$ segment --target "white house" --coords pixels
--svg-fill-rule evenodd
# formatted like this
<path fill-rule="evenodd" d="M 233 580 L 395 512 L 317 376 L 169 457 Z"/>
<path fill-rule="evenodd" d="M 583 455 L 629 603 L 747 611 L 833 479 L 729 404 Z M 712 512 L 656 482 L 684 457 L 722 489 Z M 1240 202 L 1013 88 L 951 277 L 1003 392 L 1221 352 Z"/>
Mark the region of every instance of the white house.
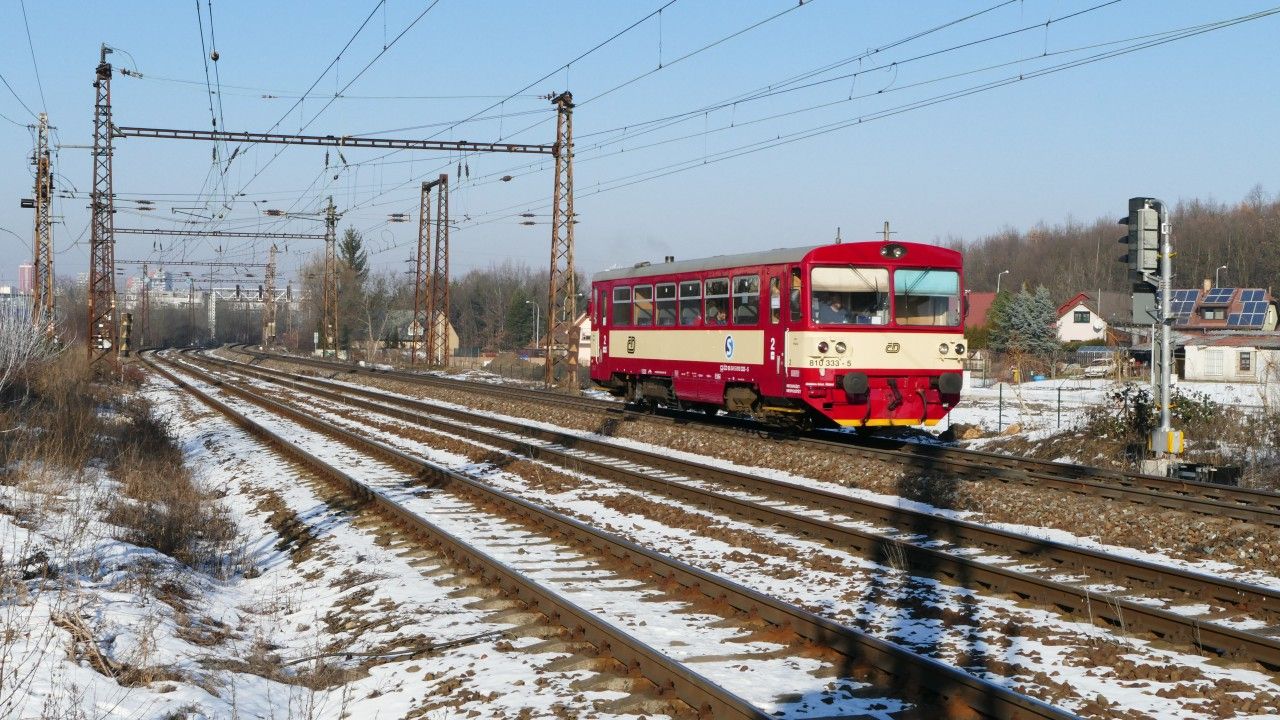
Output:
<path fill-rule="evenodd" d="M 1258 383 L 1280 381 L 1280 333 L 1222 333 L 1183 337 L 1184 356 L 1182 377 L 1187 380 Z"/>
<path fill-rule="evenodd" d="M 1057 334 L 1059 342 L 1083 342 L 1107 339 L 1108 329 L 1116 323 L 1128 323 L 1132 317 L 1131 302 L 1127 294 L 1114 292 L 1097 292 L 1092 294 L 1079 293 L 1058 307 L 1056 322 Z"/>
<path fill-rule="evenodd" d="M 584 367 L 590 366 L 593 341 L 592 325 L 589 313 L 584 312 L 579 315 L 574 324 L 577 329 L 579 347 L 578 352 L 578 365 Z"/>

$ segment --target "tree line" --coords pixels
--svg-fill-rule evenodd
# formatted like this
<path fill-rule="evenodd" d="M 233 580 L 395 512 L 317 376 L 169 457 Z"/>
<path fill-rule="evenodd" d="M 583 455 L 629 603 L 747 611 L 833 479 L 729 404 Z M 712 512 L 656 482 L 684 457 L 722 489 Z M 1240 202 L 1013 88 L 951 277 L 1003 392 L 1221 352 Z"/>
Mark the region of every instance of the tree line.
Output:
<path fill-rule="evenodd" d="M 1130 291 L 1126 264 L 1120 260 L 1126 247 L 1118 242 L 1128 231 L 1116 222 L 1125 214 L 1128 199 L 1120 199 L 1115 215 L 1084 224 L 1073 219 L 1051 226 L 1042 223 L 1025 231 L 1009 228 L 970 241 L 948 238 L 937 242 L 963 251 L 967 286 L 972 291 L 995 291 L 997 274 L 1006 269 L 1001 288 L 1046 287 L 1053 298 L 1060 302 L 1082 291 Z M 1228 265 L 1219 274 L 1223 287 L 1272 287 L 1280 276 L 1280 196 L 1270 197 L 1257 186 L 1236 204 L 1197 199 L 1179 201 L 1172 206 L 1171 221 L 1176 258 L 1174 263 L 1175 287 L 1198 287 L 1204 278 L 1213 278 L 1217 267 Z"/>

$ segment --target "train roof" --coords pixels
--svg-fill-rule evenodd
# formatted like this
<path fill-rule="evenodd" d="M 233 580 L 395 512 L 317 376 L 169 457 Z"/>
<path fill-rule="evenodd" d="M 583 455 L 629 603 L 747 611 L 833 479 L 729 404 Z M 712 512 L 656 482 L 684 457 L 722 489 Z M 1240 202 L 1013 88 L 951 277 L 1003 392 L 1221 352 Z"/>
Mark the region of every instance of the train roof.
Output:
<path fill-rule="evenodd" d="M 593 282 L 697 272 L 751 266 L 781 264 L 800 262 L 816 250 L 827 250 L 819 254 L 825 260 L 830 256 L 860 249 L 865 254 L 867 247 L 875 247 L 877 257 L 883 240 L 777 249 L 670 262 L 644 263 L 636 267 L 612 269 L 599 272 L 592 277 Z M 939 252 L 958 259 L 960 254 L 953 250 L 925 244 L 894 241 L 908 249 L 927 248 L 926 254 L 936 258 Z"/>

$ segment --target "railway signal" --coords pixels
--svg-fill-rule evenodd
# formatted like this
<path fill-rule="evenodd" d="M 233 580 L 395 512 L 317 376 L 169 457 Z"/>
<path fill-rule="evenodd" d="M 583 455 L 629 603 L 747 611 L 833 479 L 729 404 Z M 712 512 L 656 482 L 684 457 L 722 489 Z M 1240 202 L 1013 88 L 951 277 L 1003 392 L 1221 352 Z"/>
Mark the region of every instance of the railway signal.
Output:
<path fill-rule="evenodd" d="M 1128 245 L 1128 251 L 1122 259 L 1127 262 L 1133 290 L 1132 299 L 1134 320 L 1147 315 L 1154 321 L 1151 348 L 1153 372 L 1153 389 L 1160 412 L 1160 425 L 1148 437 L 1148 450 L 1153 451 L 1157 459 L 1147 469 L 1164 475 L 1170 469 L 1166 456 L 1181 453 L 1185 447 L 1182 432 L 1172 429 L 1171 418 L 1172 346 L 1171 329 L 1173 318 L 1171 311 L 1172 251 L 1167 205 L 1155 198 L 1136 197 L 1129 200 L 1129 215 L 1119 222 L 1128 226 L 1129 233 L 1120 241 Z"/>

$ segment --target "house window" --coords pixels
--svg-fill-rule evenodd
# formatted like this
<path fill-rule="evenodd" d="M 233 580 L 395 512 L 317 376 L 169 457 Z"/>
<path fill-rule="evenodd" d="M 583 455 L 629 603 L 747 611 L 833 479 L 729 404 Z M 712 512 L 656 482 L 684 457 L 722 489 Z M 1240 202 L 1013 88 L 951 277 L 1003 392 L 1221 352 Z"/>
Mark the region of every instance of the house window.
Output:
<path fill-rule="evenodd" d="M 1223 351 L 1220 349 L 1210 349 L 1205 351 L 1205 374 L 1208 376 L 1222 376 L 1223 372 Z"/>
<path fill-rule="evenodd" d="M 1086 324 L 1090 322 L 1090 312 L 1087 310 L 1075 310 L 1073 316 L 1073 322 L 1079 324 Z"/>
<path fill-rule="evenodd" d="M 1251 351 L 1240 351 L 1238 357 L 1238 370 L 1241 372 L 1251 372 L 1251 365 L 1252 355 Z"/>
<path fill-rule="evenodd" d="M 1202 317 L 1206 320 L 1225 320 L 1226 308 L 1202 308 Z"/>

